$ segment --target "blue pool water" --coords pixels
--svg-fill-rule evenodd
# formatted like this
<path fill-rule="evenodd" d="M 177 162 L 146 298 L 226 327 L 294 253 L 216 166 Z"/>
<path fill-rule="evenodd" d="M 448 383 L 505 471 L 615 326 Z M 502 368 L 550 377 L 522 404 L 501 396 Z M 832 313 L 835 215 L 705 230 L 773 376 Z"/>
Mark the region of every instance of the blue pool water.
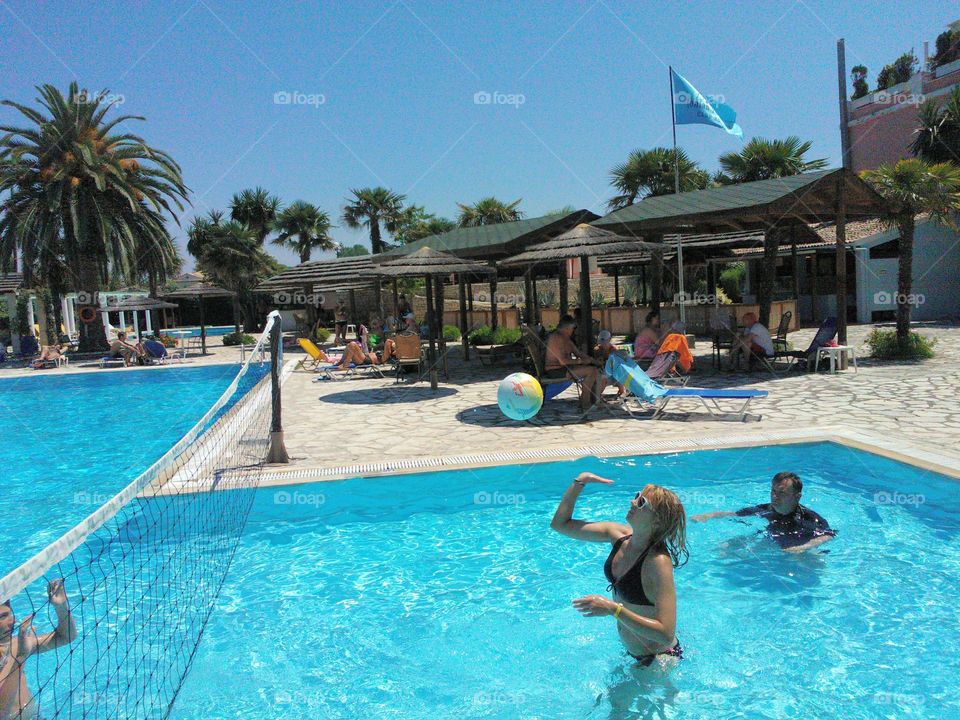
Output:
<path fill-rule="evenodd" d="M 221 336 L 234 332 L 235 326 L 231 325 L 229 326 L 206 326 L 205 332 L 208 337 Z M 200 327 L 184 327 L 182 328 L 173 328 L 160 330 L 163 334 L 169 333 L 172 331 L 183 332 L 182 337 L 200 337 Z"/>
<path fill-rule="evenodd" d="M 257 490 L 249 525 L 172 716 L 180 720 L 232 718 L 522 719 L 651 718 L 959 718 L 957 634 L 960 566 L 960 495 L 956 481 L 839 445 L 813 444 L 503 467 Z M 688 526 L 690 563 L 677 570 L 678 632 L 687 657 L 668 675 L 635 668 L 619 646 L 612 618 L 583 618 L 570 606 L 571 598 L 607 591 L 602 565 L 609 546 L 576 542 L 550 531 L 549 522 L 562 492 L 578 472 L 589 469 L 617 480 L 613 487 L 588 486 L 576 511 L 580 518 L 622 520 L 632 495 L 650 481 L 678 491 L 690 515 L 767 502 L 771 475 L 789 468 L 805 479 L 803 502 L 829 519 L 839 536 L 814 555 L 788 555 L 761 534 L 754 520 L 720 519 Z"/>
<path fill-rule="evenodd" d="M 178 367 L 68 374 L 38 373 L 33 376 L 0 380 L 0 464 L 4 468 L 3 489 L 0 493 L 1 577 L 82 520 L 157 460 L 193 426 L 224 392 L 239 370 L 237 363 L 194 367 Z M 251 375 L 260 377 L 270 366 L 250 365 Z"/>

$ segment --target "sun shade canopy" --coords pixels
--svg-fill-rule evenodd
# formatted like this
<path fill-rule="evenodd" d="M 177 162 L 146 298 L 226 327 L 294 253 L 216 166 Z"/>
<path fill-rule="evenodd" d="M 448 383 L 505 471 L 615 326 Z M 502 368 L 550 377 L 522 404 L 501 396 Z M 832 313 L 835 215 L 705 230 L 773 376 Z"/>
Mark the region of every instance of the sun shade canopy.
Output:
<path fill-rule="evenodd" d="M 583 223 L 553 239 L 532 246 L 522 253 L 501 261 L 500 265 L 505 267 L 530 265 L 586 256 L 602 256 L 616 253 L 648 251 L 658 248 L 659 244 L 643 242 L 636 238 L 617 235 L 616 233 Z"/>

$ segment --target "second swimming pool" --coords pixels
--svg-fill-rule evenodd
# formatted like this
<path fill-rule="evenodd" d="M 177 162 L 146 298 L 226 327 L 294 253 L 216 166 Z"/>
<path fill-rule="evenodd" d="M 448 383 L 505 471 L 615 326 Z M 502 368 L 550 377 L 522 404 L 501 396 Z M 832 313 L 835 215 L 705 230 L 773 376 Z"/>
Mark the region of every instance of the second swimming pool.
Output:
<path fill-rule="evenodd" d="M 956 481 L 860 451 L 827 443 L 501 467 L 258 490 L 250 522 L 173 714 L 174 718 L 469 718 L 535 719 L 631 718 L 938 717 L 957 716 L 956 579 L 960 574 L 960 501 Z M 607 591 L 602 565 L 610 546 L 576 542 L 551 531 L 548 523 L 566 486 L 583 469 L 616 479 L 613 487 L 588 486 L 577 508 L 577 517 L 621 520 L 632 495 L 650 481 L 678 491 L 689 515 L 767 502 L 771 475 L 790 469 L 805 479 L 803 503 L 827 517 L 839 537 L 809 555 L 787 555 L 761 533 L 755 520 L 723 519 L 688 526 L 689 563 L 675 572 L 678 594 L 678 634 L 687 656 L 666 678 L 636 667 L 622 651 L 611 618 L 582 618 L 570 605 L 571 598 Z"/>

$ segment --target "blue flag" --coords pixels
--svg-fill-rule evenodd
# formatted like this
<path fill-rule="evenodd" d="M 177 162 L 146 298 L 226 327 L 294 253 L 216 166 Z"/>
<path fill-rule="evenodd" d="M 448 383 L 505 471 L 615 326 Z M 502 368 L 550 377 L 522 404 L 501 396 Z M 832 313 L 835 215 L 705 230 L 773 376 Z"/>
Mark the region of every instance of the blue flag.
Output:
<path fill-rule="evenodd" d="M 705 124 L 715 126 L 723 129 L 728 133 L 743 139 L 743 131 L 736 122 L 736 112 L 729 106 L 703 95 L 684 78 L 675 71 L 671 69 L 673 84 L 674 115 L 676 124 Z"/>

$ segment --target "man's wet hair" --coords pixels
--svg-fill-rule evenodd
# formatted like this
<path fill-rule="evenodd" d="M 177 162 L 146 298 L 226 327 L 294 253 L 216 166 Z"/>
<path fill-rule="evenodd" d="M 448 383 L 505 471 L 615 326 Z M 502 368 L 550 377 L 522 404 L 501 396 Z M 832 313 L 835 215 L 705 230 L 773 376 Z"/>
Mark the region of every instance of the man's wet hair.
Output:
<path fill-rule="evenodd" d="M 803 483 L 799 476 L 791 472 L 780 472 L 773 477 L 772 485 L 775 486 L 785 482 L 789 482 L 794 492 L 798 494 L 802 492 Z"/>
<path fill-rule="evenodd" d="M 567 327 L 575 326 L 577 323 L 574 317 L 568 314 L 563 316 L 559 321 L 557 327 L 558 330 Z"/>

